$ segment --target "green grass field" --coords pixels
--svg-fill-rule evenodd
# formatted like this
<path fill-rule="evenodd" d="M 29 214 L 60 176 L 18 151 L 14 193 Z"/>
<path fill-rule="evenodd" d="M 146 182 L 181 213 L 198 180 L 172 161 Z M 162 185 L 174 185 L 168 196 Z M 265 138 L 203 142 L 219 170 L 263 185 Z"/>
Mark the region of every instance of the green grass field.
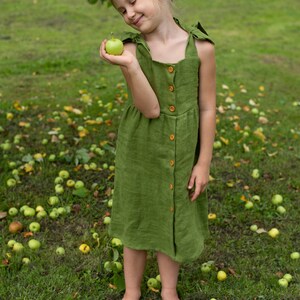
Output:
<path fill-rule="evenodd" d="M 120 70 L 99 60 L 98 48 L 102 39 L 109 37 L 112 30 L 117 37 L 126 29 L 117 13 L 111 8 L 90 5 L 84 0 L 14 1 L 2 0 L 0 6 L 0 251 L 0 300 L 58 299 L 122 299 L 122 273 L 115 266 L 111 272 L 104 267 L 104 262 L 111 261 L 122 262 L 122 247 L 112 246 L 104 219 L 110 214 L 109 200 L 113 198 L 114 161 L 118 122 L 127 94 Z M 300 300 L 300 259 L 290 259 L 291 252 L 300 252 L 300 210 L 299 141 L 300 85 L 299 0 L 280 1 L 203 1 L 177 1 L 176 15 L 187 24 L 193 24 L 199 20 L 216 42 L 218 119 L 215 150 L 211 171 L 212 179 L 208 187 L 210 236 L 202 256 L 194 263 L 182 265 L 179 277 L 178 289 L 181 299 L 256 300 Z M 142 288 L 143 299 L 160 299 L 159 291 L 147 288 L 147 280 L 158 275 L 155 253 L 149 252 Z M 48 216 L 39 220 L 37 216 L 25 216 L 19 211 L 15 217 L 6 213 L 12 207 L 19 209 L 25 205 L 34 208 L 42 205 Z M 67 170 L 71 177 L 62 181 L 63 193 L 57 194 L 56 187 L 60 170 Z M 271 199 L 276 194 L 282 194 L 285 213 L 281 214 Z M 24 226 L 21 233 L 11 234 L 8 229 L 12 221 L 20 221 Z M 294 276 L 286 288 L 279 285 L 278 281 L 286 272 Z M 22 243 L 25 248 L 20 252 L 13 251 L 6 243 L 11 240 Z M 35 251 L 27 247 L 30 239 L 41 241 L 41 248 Z M 85 187 L 77 189 L 66 183 L 68 179 L 84 182 Z M 202 263 L 213 261 L 211 270 L 208 274 L 201 271 Z M 29 231 L 30 222 L 40 222 L 40 232 Z M 226 281 L 218 281 L 217 273 L 220 269 L 227 273 Z M 90 253 L 84 254 L 78 249 L 82 243 L 90 246 Z M 268 235 L 268 231 L 276 227 L 280 233 L 275 239 Z M 49 197 L 57 195 L 60 203 L 53 205 L 48 204 Z M 55 254 L 58 246 L 65 248 L 66 255 Z M 9 187 L 6 182 L 13 178 L 17 185 Z M 252 173 L 257 168 L 260 177 L 253 178 Z M 258 231 L 249 230 L 252 224 L 257 224 Z M 31 261 L 27 265 L 23 261 L 24 256 Z"/>

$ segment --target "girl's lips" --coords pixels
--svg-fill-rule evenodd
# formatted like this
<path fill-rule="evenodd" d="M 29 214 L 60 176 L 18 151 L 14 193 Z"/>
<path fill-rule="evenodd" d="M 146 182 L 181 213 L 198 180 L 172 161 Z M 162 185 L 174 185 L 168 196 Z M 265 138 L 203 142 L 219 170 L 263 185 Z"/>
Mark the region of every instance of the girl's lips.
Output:
<path fill-rule="evenodd" d="M 142 14 L 141 16 L 137 18 L 137 19 L 132 22 L 133 25 L 138 26 L 142 17 L 144 16 Z"/>

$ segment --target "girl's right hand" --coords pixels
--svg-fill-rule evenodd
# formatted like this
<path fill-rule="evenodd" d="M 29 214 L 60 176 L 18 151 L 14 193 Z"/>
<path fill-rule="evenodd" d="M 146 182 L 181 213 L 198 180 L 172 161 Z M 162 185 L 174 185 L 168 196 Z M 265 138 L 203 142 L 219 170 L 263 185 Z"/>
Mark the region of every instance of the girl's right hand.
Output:
<path fill-rule="evenodd" d="M 99 50 L 100 58 L 106 61 L 111 64 L 117 65 L 128 68 L 133 65 L 133 64 L 136 60 L 135 56 L 130 52 L 127 50 L 126 49 L 126 45 L 124 46 L 124 50 L 122 54 L 120 55 L 112 55 L 108 54 L 105 50 L 105 46 L 107 41 L 106 39 L 102 41 L 102 42 Z"/>

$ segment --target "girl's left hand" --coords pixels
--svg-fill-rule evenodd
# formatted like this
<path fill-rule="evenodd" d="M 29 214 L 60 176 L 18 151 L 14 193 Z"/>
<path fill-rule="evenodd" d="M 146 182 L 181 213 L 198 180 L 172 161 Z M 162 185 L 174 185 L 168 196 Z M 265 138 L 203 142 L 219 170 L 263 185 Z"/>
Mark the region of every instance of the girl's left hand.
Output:
<path fill-rule="evenodd" d="M 195 201 L 198 196 L 204 191 L 209 181 L 209 167 L 198 164 L 196 164 L 193 168 L 191 176 L 188 185 L 188 189 L 190 192 L 190 197 L 191 201 Z"/>

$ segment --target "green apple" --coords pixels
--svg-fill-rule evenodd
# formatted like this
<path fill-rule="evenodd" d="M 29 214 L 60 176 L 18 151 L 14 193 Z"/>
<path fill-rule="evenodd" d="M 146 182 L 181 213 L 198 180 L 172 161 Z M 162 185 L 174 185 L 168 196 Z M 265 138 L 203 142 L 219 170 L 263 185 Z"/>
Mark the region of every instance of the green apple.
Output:
<path fill-rule="evenodd" d="M 12 169 L 16 168 L 17 165 L 16 162 L 13 161 L 8 163 L 10 169 Z"/>
<path fill-rule="evenodd" d="M 54 154 L 50 154 L 48 158 L 49 161 L 51 162 L 55 161 L 56 157 L 56 155 Z"/>
<path fill-rule="evenodd" d="M 58 210 L 53 210 L 49 213 L 49 217 L 52 219 L 57 219 L 59 216 L 58 212 L 56 211 Z"/>
<path fill-rule="evenodd" d="M 57 213 L 60 215 L 66 215 L 67 211 L 66 211 L 65 207 L 60 207 L 57 209 Z"/>
<path fill-rule="evenodd" d="M 150 288 L 157 288 L 159 287 L 159 283 L 156 278 L 149 278 L 147 282 L 147 286 Z"/>
<path fill-rule="evenodd" d="M 278 229 L 276 228 L 272 228 L 272 229 L 268 231 L 269 236 L 273 237 L 271 238 L 276 238 L 279 234 L 280 233 Z"/>
<path fill-rule="evenodd" d="M 122 271 L 123 267 L 121 263 L 119 262 L 114 262 L 115 267 L 116 267 L 118 272 Z"/>
<path fill-rule="evenodd" d="M 12 207 L 8 210 L 8 214 L 13 217 L 14 215 L 15 217 L 18 213 L 18 209 L 14 207 Z"/>
<path fill-rule="evenodd" d="M 203 263 L 201 266 L 201 270 L 203 273 L 207 273 L 211 271 L 211 265 L 207 263 Z"/>
<path fill-rule="evenodd" d="M 255 224 L 254 224 L 250 226 L 250 230 L 252 231 L 256 231 L 255 232 L 258 230 L 258 226 Z"/>
<path fill-rule="evenodd" d="M 224 281 L 227 277 L 227 275 L 225 271 L 219 270 L 221 271 L 218 271 L 217 275 L 217 279 L 220 281 Z"/>
<path fill-rule="evenodd" d="M 32 222 L 31 224 L 30 222 L 29 229 L 31 232 L 36 232 L 40 231 L 40 224 L 37 222 Z"/>
<path fill-rule="evenodd" d="M 252 172 L 252 176 L 254 179 L 258 179 L 260 177 L 260 173 L 258 169 L 254 169 Z"/>
<path fill-rule="evenodd" d="M 289 282 L 291 282 L 293 278 L 294 277 L 290 274 L 286 273 L 283 277 L 284 278 Z"/>
<path fill-rule="evenodd" d="M 32 240 L 29 240 L 28 245 L 30 249 L 35 250 L 39 249 L 41 245 L 41 244 L 38 240 L 34 239 L 30 239 Z"/>
<path fill-rule="evenodd" d="M 22 259 L 22 263 L 25 264 L 29 264 L 30 263 L 30 259 L 27 257 L 23 257 Z"/>
<path fill-rule="evenodd" d="M 271 201 L 273 201 L 271 202 L 275 205 L 281 204 L 283 201 L 283 197 L 279 194 L 277 194 L 273 196 Z"/>
<path fill-rule="evenodd" d="M 65 170 L 61 170 L 59 173 L 59 177 L 63 178 L 64 179 L 68 179 L 70 175 L 69 176 L 69 172 Z"/>
<path fill-rule="evenodd" d="M 42 206 L 38 205 L 36 208 L 36 212 L 44 211 L 44 208 Z"/>
<path fill-rule="evenodd" d="M 107 205 L 110 209 L 113 205 L 113 199 L 109 199 L 107 203 Z"/>
<path fill-rule="evenodd" d="M 59 255 L 65 255 L 65 249 L 62 247 L 58 247 L 56 250 L 56 254 Z"/>
<path fill-rule="evenodd" d="M 68 181 L 67 179 L 66 185 L 69 187 L 73 187 L 75 185 L 75 181 L 71 179 L 69 179 Z"/>
<path fill-rule="evenodd" d="M 223 146 L 222 145 L 221 141 L 214 141 L 213 146 L 214 149 L 219 149 Z"/>
<path fill-rule="evenodd" d="M 111 241 L 112 246 L 115 247 L 122 246 L 123 245 L 121 240 L 117 238 L 113 238 Z"/>
<path fill-rule="evenodd" d="M 47 145 L 48 143 L 48 139 L 44 138 L 42 141 L 43 146 L 44 145 Z"/>
<path fill-rule="evenodd" d="M 282 206 L 278 206 L 276 210 L 277 210 L 277 212 L 281 214 L 285 214 L 286 213 L 286 209 Z"/>
<path fill-rule="evenodd" d="M 46 217 L 47 215 L 47 213 L 44 209 L 43 211 L 39 211 L 36 216 L 38 220 L 42 220 L 41 219 Z"/>
<path fill-rule="evenodd" d="M 14 187 L 16 184 L 17 183 L 15 179 L 11 178 L 7 180 L 7 186 L 10 187 Z"/>
<path fill-rule="evenodd" d="M 103 223 L 107 225 L 110 224 L 111 220 L 111 217 L 107 216 L 105 218 L 104 216 Z"/>
<path fill-rule="evenodd" d="M 103 163 L 102 168 L 104 169 L 108 169 L 108 164 L 107 163 Z"/>
<path fill-rule="evenodd" d="M 13 248 L 13 247 L 16 242 L 15 240 L 9 240 L 7 244 L 7 245 L 9 248 Z"/>
<path fill-rule="evenodd" d="M 113 263 L 114 262 L 106 261 L 104 264 L 104 268 L 107 272 L 111 272 L 112 271 Z"/>
<path fill-rule="evenodd" d="M 254 207 L 252 206 L 254 206 L 252 201 L 247 201 L 245 205 L 246 210 L 247 209 L 250 209 Z"/>
<path fill-rule="evenodd" d="M 27 217 L 31 217 L 35 216 L 35 209 L 34 209 L 30 207 L 26 208 L 25 208 L 24 212 L 24 216 Z"/>
<path fill-rule="evenodd" d="M 57 184 L 62 184 L 64 181 L 65 180 L 61 177 L 59 176 L 55 178 L 54 183 Z"/>
<path fill-rule="evenodd" d="M 50 196 L 48 200 L 48 203 L 52 206 L 57 205 L 59 202 L 59 198 L 56 196 Z"/>
<path fill-rule="evenodd" d="M 76 181 L 74 186 L 76 190 L 77 189 L 84 187 L 84 182 L 83 182 L 79 180 L 77 181 Z"/>
<path fill-rule="evenodd" d="M 29 208 L 29 206 L 28 205 L 24 205 L 20 208 L 20 212 L 23 213 L 25 212 L 23 211 L 27 208 Z"/>
<path fill-rule="evenodd" d="M 260 196 L 258 195 L 254 195 L 252 198 L 253 201 L 260 201 Z"/>
<path fill-rule="evenodd" d="M 283 278 L 282 278 L 278 280 L 279 285 L 285 288 L 289 287 L 288 286 L 288 282 L 287 279 Z"/>
<path fill-rule="evenodd" d="M 124 50 L 124 46 L 121 40 L 117 39 L 112 37 L 111 39 L 106 42 L 105 49 L 106 52 L 111 55 L 120 55 L 122 54 Z"/>
<path fill-rule="evenodd" d="M 15 244 L 14 242 L 13 249 L 11 249 L 15 252 L 22 252 L 24 248 L 24 247 L 21 243 L 17 242 Z"/>
<path fill-rule="evenodd" d="M 158 282 L 161 282 L 161 277 L 159 273 L 155 278 Z"/>
<path fill-rule="evenodd" d="M 64 192 L 64 187 L 60 184 L 56 184 L 55 187 L 55 192 L 58 194 L 63 194 Z"/>
<path fill-rule="evenodd" d="M 300 258 L 300 253 L 298 252 L 294 252 L 290 254 L 291 259 L 294 259 L 295 260 Z"/>

